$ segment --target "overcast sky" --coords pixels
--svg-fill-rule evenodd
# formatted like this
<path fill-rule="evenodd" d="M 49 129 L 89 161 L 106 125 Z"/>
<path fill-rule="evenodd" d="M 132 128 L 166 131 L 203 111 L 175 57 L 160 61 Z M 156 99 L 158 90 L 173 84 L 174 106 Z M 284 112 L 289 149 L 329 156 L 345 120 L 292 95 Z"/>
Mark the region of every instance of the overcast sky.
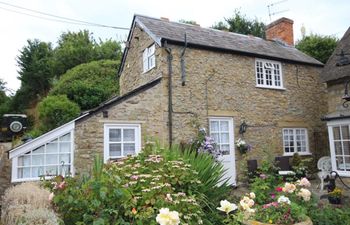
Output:
<path fill-rule="evenodd" d="M 21 86 L 17 78 L 17 71 L 16 58 L 21 48 L 26 45 L 26 39 L 37 39 L 55 44 L 59 35 L 63 32 L 87 29 L 93 32 L 95 38 L 123 40 L 127 37 L 127 31 L 105 28 L 92 27 L 55 22 L 7 11 L 10 10 L 44 17 L 44 16 L 8 6 L 2 3 L 7 3 L 60 16 L 102 24 L 129 28 L 134 14 L 140 14 L 155 17 L 166 17 L 173 21 L 177 21 L 181 19 L 194 20 L 203 27 L 210 27 L 215 23 L 233 15 L 233 11 L 237 8 L 249 18 L 255 18 L 266 23 L 270 22 L 267 5 L 281 1 L 279 0 L 217 0 L 213 1 L 195 0 L 121 0 L 6 0 L 0 0 L 0 77 L 7 82 L 7 87 L 16 90 Z M 350 25 L 350 1 L 344 0 L 329 1 L 325 0 L 288 0 L 271 7 L 271 12 L 288 11 L 272 16 L 273 21 L 283 16 L 294 20 L 294 30 L 295 40 L 300 39 L 301 34 L 300 29 L 304 23 L 307 35 L 311 32 L 324 35 L 334 35 L 340 38 Z"/>

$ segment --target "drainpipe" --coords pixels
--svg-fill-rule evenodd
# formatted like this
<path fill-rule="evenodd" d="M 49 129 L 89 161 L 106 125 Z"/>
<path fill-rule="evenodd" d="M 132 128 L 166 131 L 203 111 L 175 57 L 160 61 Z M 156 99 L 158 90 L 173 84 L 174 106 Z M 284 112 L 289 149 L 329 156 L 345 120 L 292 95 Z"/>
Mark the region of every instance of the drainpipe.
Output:
<path fill-rule="evenodd" d="M 173 122 L 172 113 L 173 113 L 172 94 L 172 61 L 173 57 L 172 53 L 172 49 L 168 47 L 167 42 L 166 40 L 165 42 L 165 49 L 168 54 L 167 58 L 168 64 L 168 115 L 169 137 L 169 144 L 170 148 L 172 146 L 173 132 L 173 126 L 172 128 Z"/>
<path fill-rule="evenodd" d="M 183 48 L 180 56 L 181 72 L 181 76 L 182 86 L 185 86 L 186 78 L 185 63 L 184 56 L 186 51 L 187 45 L 187 35 L 185 32 L 184 37 L 184 44 L 185 42 L 184 48 Z"/>

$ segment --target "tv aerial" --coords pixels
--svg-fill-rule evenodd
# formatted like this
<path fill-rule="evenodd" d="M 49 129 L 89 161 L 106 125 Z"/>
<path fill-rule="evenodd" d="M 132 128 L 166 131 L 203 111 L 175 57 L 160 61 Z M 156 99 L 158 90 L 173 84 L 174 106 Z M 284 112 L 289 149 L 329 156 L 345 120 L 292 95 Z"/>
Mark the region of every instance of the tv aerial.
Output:
<path fill-rule="evenodd" d="M 272 16 L 285 12 L 289 11 L 289 9 L 279 10 L 281 11 L 272 11 L 272 7 L 274 6 L 285 2 L 289 0 L 280 0 L 282 1 L 275 2 L 267 5 L 268 9 L 269 17 L 270 21 L 272 21 Z"/>

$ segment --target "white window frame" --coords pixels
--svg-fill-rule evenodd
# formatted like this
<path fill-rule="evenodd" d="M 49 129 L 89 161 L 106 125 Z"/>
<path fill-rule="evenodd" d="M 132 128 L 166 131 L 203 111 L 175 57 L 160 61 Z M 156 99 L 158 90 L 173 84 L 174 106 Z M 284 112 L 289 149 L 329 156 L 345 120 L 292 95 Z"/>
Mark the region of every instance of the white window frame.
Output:
<path fill-rule="evenodd" d="M 139 124 L 105 124 L 104 127 L 104 162 L 108 162 L 109 159 L 116 159 L 126 157 L 125 155 L 124 157 L 122 152 L 121 155 L 121 156 L 110 157 L 110 153 L 109 146 L 110 143 L 109 138 L 109 130 L 112 129 L 135 129 L 135 154 L 138 154 L 141 150 L 141 125 Z"/>
<path fill-rule="evenodd" d="M 256 58 L 255 61 L 255 65 L 254 63 L 255 69 L 256 87 L 274 89 L 286 90 L 285 89 L 283 85 L 283 80 L 282 65 L 280 62 L 276 61 L 261 59 Z M 270 79 L 267 79 L 268 74 L 267 73 L 268 69 L 269 70 L 271 71 L 271 84 L 267 84 L 267 81 L 270 80 Z M 278 71 L 277 70 L 272 69 L 277 67 L 278 65 L 278 70 L 279 74 L 277 74 L 273 71 Z M 279 81 L 277 79 L 277 75 L 279 78 L 280 85 L 275 84 Z M 262 63 L 262 67 L 258 67 L 258 63 Z"/>
<path fill-rule="evenodd" d="M 74 174 L 74 130 L 71 130 L 66 133 L 61 134 L 56 136 L 49 135 L 50 139 L 46 139 L 46 142 L 41 144 L 40 146 L 36 146 L 33 148 L 29 149 L 25 152 L 22 152 L 12 158 L 12 175 L 11 182 L 16 182 L 33 181 L 37 181 L 41 179 L 40 177 L 20 178 L 18 178 L 18 167 L 19 169 L 18 162 L 18 158 L 21 156 L 25 155 L 25 154 L 34 150 L 43 145 L 46 150 L 46 145 L 56 139 L 64 135 L 69 133 L 70 135 L 70 153 L 69 151 L 70 157 L 70 170 L 68 174 L 73 176 Z M 45 176 L 45 179 L 50 179 L 53 177 L 51 176 Z M 44 164 L 39 166 L 51 166 L 44 163 Z M 44 154 L 44 161 L 46 157 L 46 154 Z M 30 165 L 30 167 L 35 167 L 37 166 Z"/>
<path fill-rule="evenodd" d="M 147 48 L 143 51 L 143 73 L 145 73 L 154 68 L 156 64 L 155 55 L 155 44 L 153 44 Z"/>
<path fill-rule="evenodd" d="M 227 117 L 210 117 L 209 120 L 209 135 L 212 136 L 213 132 L 211 126 L 210 127 L 211 122 L 216 121 L 217 121 L 220 123 L 222 121 L 228 122 L 229 125 L 228 130 L 229 135 L 229 139 L 227 143 L 218 143 L 216 142 L 217 145 L 226 144 L 224 145 L 229 145 L 230 156 L 233 153 L 234 149 L 234 145 L 233 122 L 233 118 Z M 222 133 L 219 126 L 219 131 L 214 133 L 219 133 L 219 139 L 220 137 L 220 133 Z"/>
<path fill-rule="evenodd" d="M 292 156 L 296 153 L 298 153 L 300 155 L 311 155 L 309 148 L 309 139 L 308 130 L 305 128 L 295 127 L 292 127 L 288 128 L 283 128 L 282 131 L 282 135 L 283 153 L 284 156 Z M 284 131 L 286 130 L 293 130 L 293 134 L 294 150 L 293 152 L 285 152 L 285 146 Z M 297 145 L 296 134 L 296 130 L 304 130 L 305 132 L 305 151 L 302 152 L 298 152 Z"/>
<path fill-rule="evenodd" d="M 332 170 L 337 172 L 340 176 L 349 177 L 350 177 L 350 171 L 338 170 L 337 168 L 336 159 L 335 146 L 334 141 L 334 137 L 333 128 L 339 126 L 350 126 L 350 119 L 344 119 L 342 120 L 335 120 L 327 122 L 328 130 L 329 141 L 330 151 L 331 156 Z M 344 157 L 348 155 L 341 155 Z"/>

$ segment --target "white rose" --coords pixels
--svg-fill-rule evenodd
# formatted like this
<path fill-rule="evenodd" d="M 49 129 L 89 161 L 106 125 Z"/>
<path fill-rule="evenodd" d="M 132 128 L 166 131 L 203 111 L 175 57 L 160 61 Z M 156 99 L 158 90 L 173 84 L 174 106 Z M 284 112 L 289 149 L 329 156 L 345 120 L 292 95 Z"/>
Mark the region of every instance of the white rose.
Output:
<path fill-rule="evenodd" d="M 279 202 L 277 203 L 283 203 L 290 204 L 291 203 L 288 197 L 286 197 L 282 195 L 282 196 L 279 197 L 277 201 Z"/>
<path fill-rule="evenodd" d="M 156 222 L 160 224 L 161 225 L 176 225 L 180 224 L 180 220 L 178 212 L 174 211 L 169 211 L 169 209 L 167 208 L 161 208 L 159 213 L 156 218 Z"/>
<path fill-rule="evenodd" d="M 217 209 L 221 211 L 226 212 L 226 214 L 230 213 L 230 212 L 235 210 L 237 209 L 237 205 L 226 200 L 222 200 L 221 202 L 220 200 L 220 207 L 217 207 Z"/>

